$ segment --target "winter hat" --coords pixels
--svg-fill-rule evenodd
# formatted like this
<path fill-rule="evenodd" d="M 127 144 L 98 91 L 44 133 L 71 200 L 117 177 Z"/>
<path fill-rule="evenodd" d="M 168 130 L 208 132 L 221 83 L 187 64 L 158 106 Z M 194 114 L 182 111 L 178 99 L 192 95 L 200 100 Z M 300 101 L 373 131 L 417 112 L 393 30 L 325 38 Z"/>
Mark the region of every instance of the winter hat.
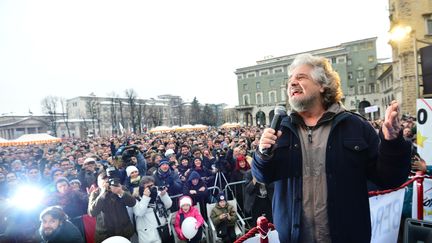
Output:
<path fill-rule="evenodd" d="M 82 184 L 80 180 L 76 179 L 74 179 L 72 180 L 68 183 L 73 184 L 75 183 L 80 185 L 81 187 L 81 183 Z"/>
<path fill-rule="evenodd" d="M 225 200 L 226 200 L 225 195 L 222 193 L 218 195 L 217 198 L 217 202 L 219 202 Z"/>
<path fill-rule="evenodd" d="M 236 160 L 239 161 L 244 161 L 242 160 L 246 161 L 246 159 L 244 155 L 238 155 Z"/>
<path fill-rule="evenodd" d="M 175 154 L 174 150 L 173 149 L 169 149 L 165 152 L 164 156 L 165 154 L 165 157 L 168 157 L 166 158 L 170 157 L 170 156 Z"/>
<path fill-rule="evenodd" d="M 130 177 L 131 173 L 135 171 L 138 171 L 137 167 L 136 167 L 132 165 L 130 167 L 129 165 L 126 169 L 127 176 Z"/>
<path fill-rule="evenodd" d="M 52 170 L 51 173 L 51 178 L 53 179 L 55 174 L 57 171 L 61 171 L 63 174 L 64 171 L 58 168 L 56 168 Z"/>
<path fill-rule="evenodd" d="M 70 184 L 70 183 L 68 179 L 64 177 L 60 177 L 55 181 L 55 185 L 56 185 L 62 182 L 66 182 L 69 186 Z"/>
<path fill-rule="evenodd" d="M 181 207 L 186 204 L 190 204 L 188 205 L 192 206 L 192 199 L 188 196 L 184 196 L 180 198 L 179 201 L 179 206 Z"/>
<path fill-rule="evenodd" d="M 200 179 L 201 177 L 199 173 L 195 171 L 192 171 L 190 175 L 189 176 L 188 181 L 192 181 L 194 179 Z"/>
<path fill-rule="evenodd" d="M 159 163 L 159 167 L 164 164 L 165 164 L 169 165 L 169 161 L 165 159 L 162 159 Z"/>

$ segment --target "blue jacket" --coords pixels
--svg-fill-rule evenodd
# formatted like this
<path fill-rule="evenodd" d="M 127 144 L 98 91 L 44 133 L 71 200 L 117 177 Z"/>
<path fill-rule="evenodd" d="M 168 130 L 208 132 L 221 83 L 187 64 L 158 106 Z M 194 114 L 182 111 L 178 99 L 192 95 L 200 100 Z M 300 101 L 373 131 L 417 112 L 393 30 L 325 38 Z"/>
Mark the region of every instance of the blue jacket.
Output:
<path fill-rule="evenodd" d="M 405 182 L 409 174 L 410 160 L 410 143 L 405 141 L 400 133 L 398 138 L 390 141 L 384 140 L 382 133 L 378 134 L 367 121 L 349 112 L 342 112 L 333 118 L 327 144 L 326 157 L 326 171 L 328 198 L 327 205 L 330 234 L 333 243 L 343 243 L 347 242 L 358 243 L 370 242 L 371 234 L 371 224 L 367 186 L 367 180 L 370 180 L 383 189 L 396 187 Z M 253 156 L 252 172 L 258 181 L 275 184 L 274 195 L 272 202 L 274 223 L 279 234 L 280 242 L 288 242 L 295 243 L 299 241 L 302 204 L 302 152 L 297 128 L 290 116 L 284 118 L 281 124 L 282 135 L 277 140 L 272 157 L 266 157 L 257 152 Z"/>

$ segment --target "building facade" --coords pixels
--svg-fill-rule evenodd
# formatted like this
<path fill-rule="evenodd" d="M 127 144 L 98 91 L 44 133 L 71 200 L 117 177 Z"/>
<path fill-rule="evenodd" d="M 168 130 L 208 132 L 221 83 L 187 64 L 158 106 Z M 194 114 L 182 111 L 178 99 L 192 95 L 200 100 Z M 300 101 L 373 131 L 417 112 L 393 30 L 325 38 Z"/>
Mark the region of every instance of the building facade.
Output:
<path fill-rule="evenodd" d="M 392 58 L 393 60 L 391 69 L 388 75 L 392 76 L 392 82 L 394 86 L 394 96 L 401 104 L 401 111 L 412 115 L 416 114 L 416 99 L 424 96 L 422 86 L 421 69 L 418 64 L 419 60 L 418 55 L 418 49 L 432 43 L 432 0 L 389 0 L 389 5 L 390 33 L 392 33 L 399 28 L 410 28 L 411 32 L 407 34 L 404 38 L 398 40 L 394 39 L 389 42 L 392 48 Z"/>
<path fill-rule="evenodd" d="M 10 140 L 15 139 L 25 134 L 43 133 L 47 133 L 50 129 L 50 116 L 39 115 L 35 116 L 31 115 L 2 115 L 0 118 L 0 137 L 6 139 Z"/>
<path fill-rule="evenodd" d="M 364 115 L 371 117 L 371 115 L 365 113 L 365 107 L 376 105 L 380 105 L 381 101 L 379 94 L 379 84 L 377 81 L 377 72 L 382 72 L 381 64 L 377 61 L 376 42 L 376 37 L 339 44 L 341 45 L 304 52 L 314 55 L 319 55 L 328 58 L 333 67 L 340 75 L 342 89 L 344 94 L 343 98 L 343 102 L 347 109 L 358 112 Z M 264 126 L 270 124 L 274 114 L 274 108 L 278 105 L 286 105 L 287 101 L 286 86 L 288 78 L 288 68 L 296 56 L 304 53 L 298 53 L 284 56 L 264 59 L 259 61 L 253 66 L 239 68 L 234 72 L 237 76 L 238 96 L 239 106 L 236 107 L 239 113 L 240 122 L 244 125 L 253 125 Z M 374 112 L 374 117 L 382 117 L 381 106 L 375 114 Z"/>

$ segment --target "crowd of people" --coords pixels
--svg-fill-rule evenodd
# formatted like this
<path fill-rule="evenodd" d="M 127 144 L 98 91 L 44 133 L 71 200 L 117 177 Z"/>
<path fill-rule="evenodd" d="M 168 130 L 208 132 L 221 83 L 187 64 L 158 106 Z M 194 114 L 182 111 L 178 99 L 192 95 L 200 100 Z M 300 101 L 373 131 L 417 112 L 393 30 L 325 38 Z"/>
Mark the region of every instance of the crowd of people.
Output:
<path fill-rule="evenodd" d="M 199 204 L 199 212 L 204 220 L 214 220 L 214 213 L 210 219 L 206 211 L 206 203 L 217 203 L 221 197 L 226 197 L 225 201 L 236 198 L 238 205 L 238 210 L 245 218 L 249 218 L 249 226 L 253 227 L 256 218 L 263 214 L 271 218 L 271 188 L 256 181 L 251 174 L 251 155 L 257 147 L 262 129 L 257 127 L 227 129 L 215 128 L 203 131 L 135 135 L 89 139 L 69 139 L 57 144 L 46 144 L 10 147 L 0 147 L 0 181 L 1 225 L 0 232 L 2 240 L 12 242 L 40 242 L 51 238 L 48 234 L 43 235 L 37 230 L 42 228 L 43 219 L 40 213 L 48 207 L 59 206 L 70 221 L 81 231 L 83 238 L 89 238 L 85 231 L 88 226 L 85 216 L 95 219 L 94 242 L 100 242 L 114 235 L 119 235 L 137 242 L 160 242 L 161 236 L 157 229 L 166 224 L 169 214 L 183 209 L 180 198 L 187 201 L 183 196 L 190 198 L 192 206 Z M 31 210 L 24 210 L 11 202 L 16 198 L 20 188 L 29 185 L 40 189 L 43 194 L 42 200 Z M 222 238 L 226 238 L 226 242 L 232 242 L 232 231 L 223 230 Z M 36 204 L 30 193 L 24 197 L 27 204 Z M 226 219 L 216 218 L 214 224 L 218 225 Z M 179 231 L 176 237 L 185 240 Z M 232 186 L 228 184 L 233 182 L 243 182 Z M 220 205 L 216 209 L 220 211 L 225 205 Z M 230 226 L 234 217 L 229 217 Z"/>

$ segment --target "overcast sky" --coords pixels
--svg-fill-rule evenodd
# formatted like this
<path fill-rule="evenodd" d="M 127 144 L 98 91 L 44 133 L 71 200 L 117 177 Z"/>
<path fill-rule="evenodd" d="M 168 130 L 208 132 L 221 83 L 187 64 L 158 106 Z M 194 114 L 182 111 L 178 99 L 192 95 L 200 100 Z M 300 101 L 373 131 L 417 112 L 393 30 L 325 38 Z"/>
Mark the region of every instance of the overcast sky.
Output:
<path fill-rule="evenodd" d="M 279 56 L 332 46 L 345 42 L 378 36 L 378 57 L 390 57 L 391 49 L 387 44 L 389 23 L 387 6 L 388 0 L 365 0 L 361 1 L 333 0 L 322 1 L 292 0 L 270 0 L 262 1 L 240 0 L 225 0 L 211 1 L 201 0 L 119 1 L 103 0 L 99 1 L 85 0 L 64 1 L 60 0 L 45 1 L 0 0 L 0 113 L 26 114 L 30 110 L 34 113 L 40 113 L 41 101 L 45 96 L 52 95 L 68 98 L 94 93 L 99 96 L 105 96 L 114 91 L 124 97 L 124 89 L 134 88 L 141 99 L 166 94 L 178 95 L 189 102 L 195 95 L 201 103 L 226 103 L 230 105 L 238 105 L 235 69 L 250 66 L 267 56 Z"/>

